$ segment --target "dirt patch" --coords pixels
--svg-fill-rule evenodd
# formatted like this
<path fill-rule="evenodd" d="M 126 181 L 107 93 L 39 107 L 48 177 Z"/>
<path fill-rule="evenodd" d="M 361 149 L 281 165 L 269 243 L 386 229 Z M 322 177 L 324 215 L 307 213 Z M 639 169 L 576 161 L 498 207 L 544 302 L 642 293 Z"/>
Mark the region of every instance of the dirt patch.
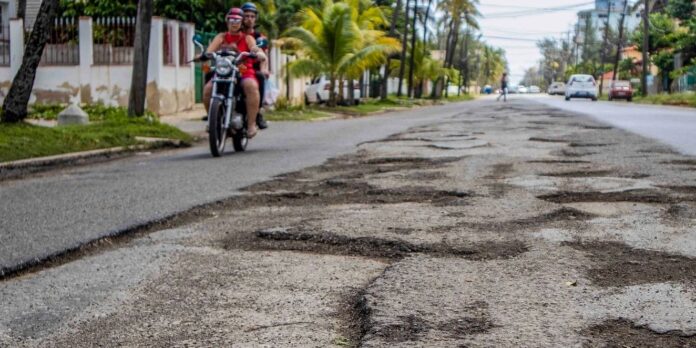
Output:
<path fill-rule="evenodd" d="M 580 170 L 576 171 L 556 172 L 544 173 L 540 174 L 541 176 L 562 177 L 600 177 L 611 176 L 613 173 L 613 171 L 605 170 Z"/>
<path fill-rule="evenodd" d="M 562 149 L 560 152 L 561 155 L 567 157 L 580 157 L 597 154 L 597 152 L 583 151 L 574 151 L 566 149 Z"/>
<path fill-rule="evenodd" d="M 674 219 L 696 219 L 696 208 L 689 205 L 685 203 L 675 204 L 670 206 L 665 212 L 669 218 Z"/>
<path fill-rule="evenodd" d="M 351 289 L 339 304 L 337 311 L 340 320 L 342 324 L 341 337 L 334 339 L 335 344 L 346 347 L 359 347 L 363 338 L 368 331 L 369 327 L 368 323 L 371 312 L 370 308 L 368 307 L 364 289 Z"/>
<path fill-rule="evenodd" d="M 582 332 L 589 340 L 585 345 L 587 347 L 626 347 L 639 348 L 666 347 L 682 348 L 695 346 L 695 339 L 693 335 L 689 336 L 680 331 L 671 331 L 662 333 L 651 330 L 644 326 L 640 326 L 630 321 L 623 319 L 618 319 L 605 322 L 587 329 Z"/>
<path fill-rule="evenodd" d="M 650 190 L 631 190 L 620 192 L 562 192 L 537 196 L 540 199 L 556 203 L 568 203 L 591 202 L 626 202 L 649 203 L 673 203 L 677 200 L 663 193 Z"/>
<path fill-rule="evenodd" d="M 224 247 L 229 250 L 239 248 L 253 250 L 290 250 L 313 253 L 347 255 L 378 258 L 399 259 L 414 253 L 424 253 L 440 257 L 456 257 L 474 260 L 506 259 L 514 257 L 528 251 L 527 245 L 520 241 L 492 242 L 475 243 L 464 246 L 460 246 L 443 243 L 430 244 L 430 243 L 417 244 L 398 239 L 390 239 L 371 237 L 349 237 L 325 231 L 315 231 L 307 232 L 294 228 L 276 228 L 257 231 L 256 235 L 227 240 Z"/>
<path fill-rule="evenodd" d="M 430 330 L 430 326 L 424 320 L 413 315 L 405 316 L 398 317 L 399 323 L 389 325 L 373 332 L 374 335 L 382 338 L 386 341 L 393 343 L 399 343 L 403 342 L 414 341 L 418 339 L 420 335 Z"/>
<path fill-rule="evenodd" d="M 562 244 L 587 253 L 592 263 L 586 274 L 594 284 L 602 287 L 627 286 L 650 283 L 689 281 L 696 281 L 696 259 L 658 251 L 635 249 L 621 243 L 613 242 L 590 242 L 586 243 L 576 242 L 567 242 Z"/>
<path fill-rule="evenodd" d="M 462 338 L 467 335 L 478 334 L 487 332 L 495 326 L 492 322 L 488 310 L 488 304 L 483 301 L 477 301 L 466 307 L 467 312 L 467 316 L 451 320 L 443 323 L 437 326 L 437 329 L 441 331 L 447 332 L 454 338 Z"/>
<path fill-rule="evenodd" d="M 556 143 L 567 143 L 571 141 L 567 140 L 554 138 L 552 138 L 532 137 L 531 137 L 527 140 L 537 142 Z"/>
<path fill-rule="evenodd" d="M 490 179 L 502 179 L 512 172 L 513 172 L 514 164 L 510 163 L 499 163 L 492 166 L 489 174 L 483 178 Z"/>

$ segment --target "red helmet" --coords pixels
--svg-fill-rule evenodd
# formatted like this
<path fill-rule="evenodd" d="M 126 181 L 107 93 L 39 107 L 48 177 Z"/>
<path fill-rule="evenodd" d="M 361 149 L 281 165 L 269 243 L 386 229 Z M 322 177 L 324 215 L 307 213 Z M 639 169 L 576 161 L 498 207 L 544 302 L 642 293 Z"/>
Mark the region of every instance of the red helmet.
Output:
<path fill-rule="evenodd" d="M 235 7 L 230 9 L 226 17 L 226 21 L 235 20 L 233 21 L 239 20 L 241 21 L 243 17 L 243 11 L 239 8 Z"/>

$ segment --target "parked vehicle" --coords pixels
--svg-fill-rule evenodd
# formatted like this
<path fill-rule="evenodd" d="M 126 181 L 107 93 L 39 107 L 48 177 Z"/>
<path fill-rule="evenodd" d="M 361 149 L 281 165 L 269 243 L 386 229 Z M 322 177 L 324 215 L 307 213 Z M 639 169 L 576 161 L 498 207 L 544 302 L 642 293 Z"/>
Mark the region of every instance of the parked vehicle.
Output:
<path fill-rule="evenodd" d="M 508 94 L 514 94 L 519 93 L 519 86 L 515 85 L 510 85 L 508 88 Z"/>
<path fill-rule="evenodd" d="M 313 104 L 320 104 L 328 102 L 330 95 L 330 81 L 326 76 L 322 75 L 313 79 L 307 86 L 305 90 L 304 97 L 306 105 Z M 359 104 L 361 96 L 359 85 L 357 82 L 354 82 L 354 103 Z M 348 82 L 344 80 L 343 89 L 343 98 L 344 100 L 348 98 Z M 339 81 L 336 81 L 335 91 L 338 97 Z"/>
<path fill-rule="evenodd" d="M 619 80 L 612 82 L 608 95 L 609 102 L 615 99 L 625 99 L 629 102 L 631 102 L 633 93 L 632 87 L 629 81 Z"/>
<path fill-rule="evenodd" d="M 519 85 L 517 88 L 517 93 L 524 94 L 529 92 L 528 88 L 523 85 Z"/>
<path fill-rule="evenodd" d="M 591 75 L 581 74 L 577 74 L 571 76 L 566 86 L 565 96 L 565 100 L 568 101 L 572 98 L 589 98 L 593 101 L 597 101 L 598 95 L 598 90 L 597 85 L 595 79 Z"/>
<path fill-rule="evenodd" d="M 527 92 L 532 93 L 540 93 L 540 87 L 533 85 L 529 87 L 529 91 Z"/>
<path fill-rule="evenodd" d="M 213 85 L 212 96 L 208 113 L 208 134 L 211 153 L 215 158 L 221 156 L 226 146 L 226 141 L 228 137 L 232 138 L 234 150 L 240 152 L 245 150 L 248 144 L 247 130 L 248 126 L 245 97 L 239 85 L 242 77 L 238 66 L 246 59 L 253 59 L 257 57 L 252 53 L 231 51 L 225 49 L 213 53 L 203 53 L 201 60 L 212 60 L 214 64 L 214 74 L 211 80 Z M 203 45 L 194 38 L 194 42 L 201 50 L 205 52 Z"/>
<path fill-rule="evenodd" d="M 488 85 L 485 85 L 482 90 L 482 93 L 485 94 L 490 94 L 494 91 L 493 90 L 492 86 Z"/>
<path fill-rule="evenodd" d="M 548 91 L 547 91 L 549 95 L 564 95 L 565 93 L 566 86 L 564 82 L 554 82 L 549 86 Z"/>

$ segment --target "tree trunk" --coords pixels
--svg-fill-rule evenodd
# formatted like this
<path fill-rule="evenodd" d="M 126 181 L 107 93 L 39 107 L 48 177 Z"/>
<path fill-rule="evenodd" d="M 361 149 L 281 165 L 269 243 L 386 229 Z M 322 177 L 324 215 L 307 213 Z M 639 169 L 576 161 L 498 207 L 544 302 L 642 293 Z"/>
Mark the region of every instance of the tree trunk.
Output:
<path fill-rule="evenodd" d="M 26 0 L 18 0 L 17 3 L 17 18 L 25 19 L 26 13 Z"/>
<path fill-rule="evenodd" d="M 399 72 L 399 79 L 397 95 L 398 97 L 402 97 L 403 78 L 404 78 L 406 62 L 406 54 L 408 38 L 408 30 L 409 12 L 410 0 L 407 0 L 405 10 L 405 19 L 403 35 L 402 39 L 402 43 L 401 60 Z"/>
<path fill-rule="evenodd" d="M 469 66 L 468 62 L 469 62 L 468 58 L 469 58 L 468 54 L 469 38 L 469 28 L 467 25 L 467 29 L 465 33 L 465 39 L 463 47 L 462 46 L 463 51 L 461 55 L 464 57 L 462 67 L 464 73 L 463 80 L 463 85 L 468 94 L 469 82 Z M 461 92 L 461 83 L 458 92 L 459 96 Z"/>
<path fill-rule="evenodd" d="M 624 23 L 628 0 L 624 0 L 624 4 L 622 12 L 621 19 L 619 25 L 619 35 L 618 39 L 616 55 L 615 55 L 613 71 L 612 81 L 615 81 L 617 79 L 618 69 L 619 62 L 622 48 L 622 44 L 624 31 Z"/>
<path fill-rule="evenodd" d="M 129 101 L 128 112 L 129 116 L 142 116 L 145 111 L 149 49 L 151 25 L 152 20 L 153 8 L 152 0 L 139 0 L 137 13 L 134 51 L 133 70 Z"/>
<path fill-rule="evenodd" d="M 336 87 L 336 76 L 332 74 L 331 76 L 330 74 L 330 85 L 328 106 L 331 107 L 335 107 L 336 105 L 336 95 L 335 91 Z"/>
<path fill-rule="evenodd" d="M 417 20 L 417 12 L 418 0 L 414 0 L 413 13 L 412 29 L 411 44 L 411 50 L 409 66 L 408 89 L 408 97 L 411 98 L 413 97 L 414 86 L 413 85 L 414 68 L 415 64 L 415 54 L 416 38 L 417 34 L 416 30 Z"/>
<path fill-rule="evenodd" d="M 36 71 L 40 62 L 45 45 L 49 37 L 58 7 L 58 0 L 44 0 L 41 5 L 32 31 L 26 46 L 21 66 L 13 80 L 12 84 L 4 100 L 3 107 L 4 112 L 2 117 L 4 122 L 21 122 L 27 115 L 27 108 L 36 75 Z"/>
<path fill-rule="evenodd" d="M 386 99 L 388 96 L 388 81 L 390 74 L 390 67 L 391 57 L 387 57 L 386 63 L 383 75 L 381 88 L 380 92 L 380 96 L 382 100 Z M 398 14 L 403 0 L 397 0 L 396 6 L 392 14 L 392 17 L 390 25 L 389 36 L 394 37 L 396 33 L 396 21 L 398 18 Z"/>
<path fill-rule="evenodd" d="M 354 105 L 355 96 L 354 93 L 354 83 L 353 79 L 349 79 L 347 89 L 348 89 L 347 93 L 347 97 L 348 99 L 346 102 L 346 104 L 350 106 Z"/>
<path fill-rule="evenodd" d="M 600 57 L 600 69 L 601 73 L 600 77 L 599 96 L 601 97 L 603 93 L 604 72 L 605 61 L 607 52 L 608 40 L 609 40 L 608 36 L 611 11 L 612 7 L 612 3 L 610 1 L 607 15 L 607 19 L 605 23 L 604 37 Z"/>
<path fill-rule="evenodd" d="M 641 92 L 644 97 L 648 95 L 647 76 L 648 75 L 649 59 L 648 53 L 649 45 L 649 0 L 644 0 L 643 23 L 643 31 L 642 54 L 642 74 L 641 78 L 642 92 Z"/>
<path fill-rule="evenodd" d="M 449 25 L 449 29 L 446 40 L 445 47 L 445 56 L 444 67 L 449 68 L 449 59 L 451 48 L 453 34 L 454 20 L 455 19 L 451 19 Z"/>

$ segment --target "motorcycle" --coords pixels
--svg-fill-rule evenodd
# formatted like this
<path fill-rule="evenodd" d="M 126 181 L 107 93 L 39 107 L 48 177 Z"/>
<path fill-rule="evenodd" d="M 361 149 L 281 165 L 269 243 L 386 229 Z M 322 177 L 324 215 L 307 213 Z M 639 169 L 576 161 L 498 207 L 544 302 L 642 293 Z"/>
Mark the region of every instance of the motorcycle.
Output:
<path fill-rule="evenodd" d="M 194 42 L 204 53 L 193 61 L 213 60 L 214 64 L 214 73 L 211 81 L 213 86 L 210 107 L 208 111 L 208 131 L 211 154 L 215 157 L 221 156 L 224 151 L 228 137 L 232 139 L 232 144 L 235 151 L 240 152 L 245 151 L 249 140 L 247 134 L 248 121 L 246 113 L 246 104 L 241 84 L 241 77 L 240 64 L 247 59 L 256 59 L 254 53 L 223 50 L 207 54 L 203 45 L 194 38 Z"/>

